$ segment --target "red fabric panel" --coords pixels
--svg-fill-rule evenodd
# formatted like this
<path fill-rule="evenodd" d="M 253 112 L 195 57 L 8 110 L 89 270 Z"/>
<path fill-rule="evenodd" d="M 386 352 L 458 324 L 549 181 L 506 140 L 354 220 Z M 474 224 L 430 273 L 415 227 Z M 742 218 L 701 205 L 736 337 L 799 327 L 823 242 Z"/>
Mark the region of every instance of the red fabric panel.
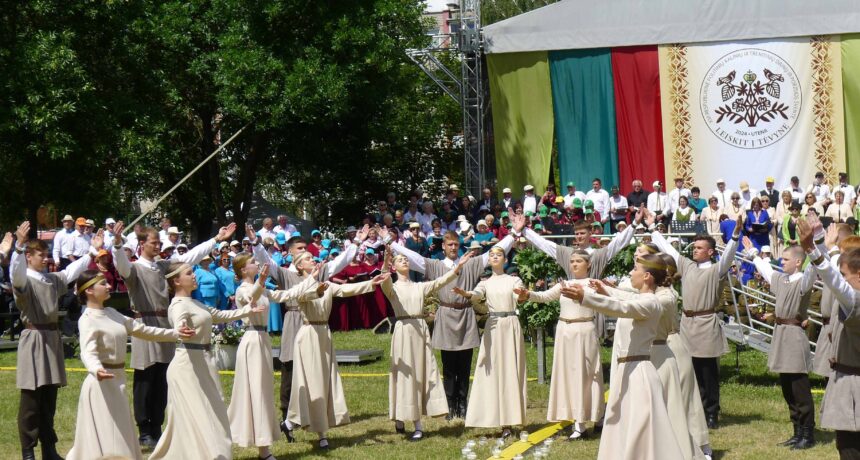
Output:
<path fill-rule="evenodd" d="M 615 96 L 619 175 L 621 192 L 624 196 L 633 190 L 631 184 L 634 179 L 642 180 L 644 188 L 650 191 L 652 182 L 658 179 L 665 184 L 660 92 L 658 55 L 656 46 L 639 46 L 612 48 L 611 55 Z"/>

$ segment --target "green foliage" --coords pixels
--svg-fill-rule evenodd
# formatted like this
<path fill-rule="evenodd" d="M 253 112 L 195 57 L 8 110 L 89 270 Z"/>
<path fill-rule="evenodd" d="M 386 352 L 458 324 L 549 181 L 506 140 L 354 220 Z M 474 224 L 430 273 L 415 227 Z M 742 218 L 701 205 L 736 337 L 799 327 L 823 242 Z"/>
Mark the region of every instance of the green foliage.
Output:
<path fill-rule="evenodd" d="M 214 327 L 211 336 L 211 343 L 215 345 L 237 345 L 240 343 L 241 339 L 245 332 L 245 329 L 240 322 L 228 323 L 225 327 L 219 329 Z"/>
<path fill-rule="evenodd" d="M 631 244 L 624 248 L 609 261 L 602 275 L 603 277 L 614 276 L 618 278 L 621 278 L 629 274 L 632 269 L 634 264 L 633 255 L 636 248 L 636 244 Z"/>
<path fill-rule="evenodd" d="M 517 15 L 554 3 L 559 0 L 484 0 L 481 5 L 481 19 L 483 25 L 487 25 L 504 20 Z"/>
<path fill-rule="evenodd" d="M 566 275 L 556 261 L 541 251 L 533 248 L 526 248 L 517 252 L 514 261 L 518 267 L 519 276 L 529 290 L 534 290 L 537 283 L 542 280 L 544 285 Z M 519 306 L 520 313 L 519 317 L 523 327 L 530 336 L 535 329 L 540 327 L 548 329 L 558 320 L 560 305 L 558 301 L 544 304 L 526 301 Z"/>

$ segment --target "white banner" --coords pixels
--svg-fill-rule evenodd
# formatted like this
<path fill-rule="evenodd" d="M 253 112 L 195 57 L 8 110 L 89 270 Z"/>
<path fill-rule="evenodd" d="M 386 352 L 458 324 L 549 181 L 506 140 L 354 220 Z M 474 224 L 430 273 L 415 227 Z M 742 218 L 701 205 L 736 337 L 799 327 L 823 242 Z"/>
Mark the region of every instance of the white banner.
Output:
<path fill-rule="evenodd" d="M 679 176 L 700 187 L 704 196 L 715 190 L 717 178 L 725 178 L 728 188 L 738 190 L 739 181 L 748 181 L 753 188 L 761 189 L 767 176 L 775 176 L 778 187 L 788 186 L 790 176 L 799 176 L 802 186 L 810 182 L 817 171 L 824 172 L 830 183 L 836 182 L 836 173 L 845 170 L 845 164 L 840 53 L 839 42 L 829 37 L 801 37 L 779 40 L 661 46 L 659 52 L 666 175 L 667 181 Z"/>

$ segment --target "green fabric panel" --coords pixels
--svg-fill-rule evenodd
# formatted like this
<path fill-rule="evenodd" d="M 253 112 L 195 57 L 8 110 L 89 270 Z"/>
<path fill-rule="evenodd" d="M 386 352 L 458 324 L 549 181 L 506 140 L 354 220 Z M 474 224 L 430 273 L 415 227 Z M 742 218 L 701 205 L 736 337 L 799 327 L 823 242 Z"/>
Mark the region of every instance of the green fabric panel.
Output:
<path fill-rule="evenodd" d="M 549 55 L 554 109 L 556 124 L 562 184 L 573 180 L 578 190 L 586 191 L 590 189 L 592 180 L 596 177 L 601 179 L 606 190 L 619 182 L 616 120 L 611 53 L 609 49 L 588 49 L 580 50 L 551 51 Z"/>
<path fill-rule="evenodd" d="M 843 34 L 841 38 L 842 77 L 844 109 L 846 162 L 849 176 L 849 182 L 853 184 L 860 183 L 860 34 Z"/>
<path fill-rule="evenodd" d="M 527 184 L 535 185 L 536 190 L 543 190 L 549 176 L 554 124 L 548 59 L 546 52 L 529 52 L 527 53 L 489 54 L 487 58 L 492 107 L 494 138 L 498 185 L 496 192 L 500 195 L 503 188 L 510 187 L 517 198 L 523 195 L 523 186 Z"/>

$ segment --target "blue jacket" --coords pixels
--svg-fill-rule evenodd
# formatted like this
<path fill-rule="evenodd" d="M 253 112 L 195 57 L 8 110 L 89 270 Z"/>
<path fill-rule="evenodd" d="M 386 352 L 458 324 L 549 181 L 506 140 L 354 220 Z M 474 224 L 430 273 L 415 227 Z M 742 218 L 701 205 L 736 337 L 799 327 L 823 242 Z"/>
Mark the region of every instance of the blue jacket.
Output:
<path fill-rule="evenodd" d="M 221 291 L 220 294 L 220 302 L 218 308 L 222 310 L 232 309 L 228 297 L 235 295 L 236 288 L 235 279 L 235 275 L 233 271 L 226 269 L 222 267 L 218 267 L 214 273 L 219 282 Z"/>
<path fill-rule="evenodd" d="M 221 297 L 221 285 L 216 275 L 203 269 L 195 265 L 194 272 L 197 280 L 198 288 L 192 293 L 192 297 L 211 307 L 219 308 L 219 301 Z"/>

